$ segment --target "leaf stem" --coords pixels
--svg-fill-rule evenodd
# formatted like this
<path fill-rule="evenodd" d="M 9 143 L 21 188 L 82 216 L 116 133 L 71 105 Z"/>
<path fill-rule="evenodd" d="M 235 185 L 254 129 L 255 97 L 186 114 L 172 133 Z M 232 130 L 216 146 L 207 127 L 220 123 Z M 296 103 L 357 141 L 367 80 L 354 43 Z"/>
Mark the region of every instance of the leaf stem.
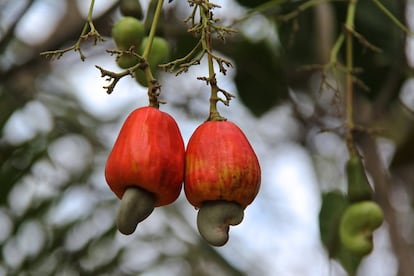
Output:
<path fill-rule="evenodd" d="M 94 45 L 96 45 L 98 41 L 104 41 L 103 37 L 99 33 L 96 29 L 93 23 L 93 19 L 92 15 L 95 1 L 91 0 L 88 13 L 87 20 L 84 25 L 80 35 L 76 43 L 64 49 L 58 50 L 46 51 L 39 54 L 44 55 L 53 59 L 58 59 L 62 57 L 65 53 L 73 50 L 79 52 L 80 57 L 83 62 L 86 58 L 81 49 L 81 45 L 82 41 L 92 37 L 94 38 Z"/>
<path fill-rule="evenodd" d="M 299 5 L 296 9 L 289 13 L 284 15 L 279 16 L 276 18 L 282 21 L 289 21 L 299 16 L 299 14 L 307 10 L 308 9 L 313 7 L 319 4 L 326 3 L 324 2 L 345 1 L 343 0 L 308 0 L 310 1 L 305 1 L 303 4 Z"/>
<path fill-rule="evenodd" d="M 413 32 L 408 28 L 391 13 L 379 0 L 372 0 L 377 7 L 391 20 L 394 24 L 406 33 L 412 36 L 414 36 L 414 32 Z"/>
<path fill-rule="evenodd" d="M 341 33 L 338 37 L 331 51 L 329 64 L 332 65 L 336 64 L 337 63 L 337 59 L 339 51 L 341 48 L 343 44 L 345 38 L 343 33 Z"/>
<path fill-rule="evenodd" d="M 187 72 L 189 67 L 193 65 L 200 64 L 200 60 L 204 55 L 204 50 L 199 53 L 198 53 L 200 46 L 202 46 L 201 40 L 199 40 L 192 50 L 183 57 L 181 58 L 177 58 L 177 59 L 162 65 L 160 65 L 160 67 L 167 71 L 172 72 L 177 68 L 175 67 L 180 67 L 180 69 L 176 72 L 176 76 L 184 72 Z M 191 58 L 195 56 L 194 60 Z"/>

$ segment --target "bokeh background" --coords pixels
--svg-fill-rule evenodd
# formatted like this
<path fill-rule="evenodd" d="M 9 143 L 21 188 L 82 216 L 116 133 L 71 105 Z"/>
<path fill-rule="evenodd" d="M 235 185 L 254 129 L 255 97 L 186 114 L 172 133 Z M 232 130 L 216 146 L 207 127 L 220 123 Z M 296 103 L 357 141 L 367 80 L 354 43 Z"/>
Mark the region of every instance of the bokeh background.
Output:
<path fill-rule="evenodd" d="M 195 225 L 196 211 L 186 200 L 184 194 L 172 205 L 156 209 L 150 217 L 140 224 L 134 234 L 125 236 L 116 231 L 114 220 L 119 203 L 106 184 L 103 171 L 107 156 L 125 118 L 135 108 L 147 105 L 146 90 L 129 77 L 123 78 L 109 96 L 102 87 L 108 84 L 94 65 L 120 72 L 114 58 L 105 51 L 115 47 L 110 35 L 112 24 L 121 16 L 117 1 L 104 0 L 96 1 L 93 22 L 106 41 L 93 46 L 90 40 L 81 45 L 87 59 L 82 63 L 77 52 L 69 52 L 57 61 L 39 55 L 42 51 L 66 48 L 78 39 L 87 15 L 90 1 L 74 0 L 0 0 L 0 275 L 282 275 L 347 275 L 340 264 L 330 259 L 320 241 L 318 216 L 322 193 L 336 189 L 346 191 L 344 168 L 348 155 L 343 135 L 344 111 L 342 74 L 321 73 L 314 65 L 328 63 L 331 48 L 342 27 L 346 13 L 347 1 L 320 1 L 313 7 L 298 13 L 290 20 L 283 16 L 295 11 L 305 1 L 213 1 L 223 7 L 213 10 L 221 23 L 239 29 L 238 33 L 214 44 L 217 53 L 231 60 L 233 64 L 226 76 L 218 75 L 218 85 L 236 95 L 229 107 L 219 106 L 220 113 L 242 128 L 258 155 L 262 169 L 261 189 L 254 203 L 246 209 L 244 221 L 230 230 L 230 241 L 222 248 L 213 248 L 200 238 Z M 358 275 L 414 275 L 414 216 L 413 203 L 414 127 L 414 37 L 403 32 L 371 1 L 358 1 L 355 29 L 383 51 L 374 53 L 362 43 L 355 42 L 355 64 L 363 70 L 358 76 L 362 85 L 356 85 L 355 113 L 358 124 L 371 131 L 362 131 L 357 138 L 376 196 L 386 215 L 386 221 L 374 235 L 375 249 L 361 264 Z M 168 103 L 160 107 L 177 119 L 185 142 L 208 115 L 209 88 L 195 77 L 207 75 L 205 61 L 181 75 L 159 73 L 163 99 Z M 183 20 L 190 12 L 187 1 L 177 0 L 166 4 L 158 32 L 170 42 L 173 59 L 182 56 L 197 42 L 188 32 Z M 402 22 L 414 30 L 414 0 L 382 0 L 382 4 Z M 140 0 L 145 12 L 149 1 Z"/>

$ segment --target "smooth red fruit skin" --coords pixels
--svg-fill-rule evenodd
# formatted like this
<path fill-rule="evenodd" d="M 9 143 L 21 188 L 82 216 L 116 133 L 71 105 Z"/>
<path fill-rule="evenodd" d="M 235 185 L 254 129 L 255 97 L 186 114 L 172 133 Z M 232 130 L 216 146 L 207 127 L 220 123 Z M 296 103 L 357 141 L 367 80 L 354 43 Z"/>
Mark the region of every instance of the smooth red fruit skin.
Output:
<path fill-rule="evenodd" d="M 261 179 L 261 172 L 259 163 L 256 155 L 248 140 L 240 128 L 233 123 L 228 121 L 208 121 L 199 126 L 192 135 L 188 143 L 186 153 L 186 168 L 184 184 L 184 188 L 187 199 L 194 206 L 198 208 L 201 206 L 202 202 L 216 200 L 223 200 L 236 202 L 244 208 L 252 202 L 256 196 L 259 190 Z"/>
<path fill-rule="evenodd" d="M 113 192 L 121 199 L 126 188 L 132 186 L 138 186 L 154 194 L 156 198 L 155 206 L 162 206 L 171 203 L 177 199 L 181 190 L 184 175 L 185 155 L 184 143 L 179 129 L 174 119 L 168 114 L 153 107 L 145 107 L 134 110 L 125 121 L 106 163 L 105 176 L 107 182 Z"/>

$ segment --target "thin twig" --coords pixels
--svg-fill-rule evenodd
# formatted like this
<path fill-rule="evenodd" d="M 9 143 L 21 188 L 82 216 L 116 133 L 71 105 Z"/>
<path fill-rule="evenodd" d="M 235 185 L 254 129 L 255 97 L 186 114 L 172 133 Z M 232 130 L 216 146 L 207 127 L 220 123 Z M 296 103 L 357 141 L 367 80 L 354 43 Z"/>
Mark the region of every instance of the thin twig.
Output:
<path fill-rule="evenodd" d="M 101 73 L 101 77 L 106 77 L 106 79 L 104 80 L 110 81 L 110 84 L 106 86 L 103 86 L 104 89 L 106 89 L 107 94 L 111 94 L 119 80 L 125 76 L 130 75 L 133 77 L 134 70 L 131 68 L 118 73 L 113 72 L 108 70 L 106 70 L 101 67 L 97 65 L 94 66 L 99 69 Z M 137 67 L 137 64 L 136 66 L 133 67 Z"/>
<path fill-rule="evenodd" d="M 394 24 L 406 33 L 412 36 L 414 36 L 414 32 L 413 32 L 408 28 L 391 13 L 388 8 L 387 8 L 378 0 L 372 0 L 377 7 L 391 20 Z"/>
<path fill-rule="evenodd" d="M 67 52 L 72 51 L 78 52 L 82 61 L 84 61 L 86 58 L 81 49 L 81 45 L 83 41 L 93 38 L 95 46 L 99 42 L 101 42 L 105 40 L 99 33 L 96 29 L 93 23 L 92 15 L 94 4 L 94 0 L 91 0 L 87 20 L 84 25 L 81 33 L 76 43 L 64 49 L 47 51 L 40 53 L 40 55 L 43 55 L 52 59 L 59 59 Z"/>
<path fill-rule="evenodd" d="M 359 42 L 362 45 L 368 49 L 374 52 L 378 53 L 382 53 L 382 49 L 374 45 L 367 40 L 364 36 L 353 29 L 350 29 L 345 26 L 344 28 L 346 32 L 348 32 L 352 34 Z"/>

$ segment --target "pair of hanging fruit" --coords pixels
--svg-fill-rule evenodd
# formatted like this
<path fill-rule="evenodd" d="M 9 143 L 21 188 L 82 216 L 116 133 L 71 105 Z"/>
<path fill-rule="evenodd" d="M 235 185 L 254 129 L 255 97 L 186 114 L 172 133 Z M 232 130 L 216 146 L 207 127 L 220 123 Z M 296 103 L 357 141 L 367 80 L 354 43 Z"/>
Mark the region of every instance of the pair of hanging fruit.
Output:
<path fill-rule="evenodd" d="M 180 131 L 174 119 L 169 115 L 158 110 L 158 102 L 152 107 L 138 108 L 130 114 L 122 127 L 107 161 L 105 173 L 106 180 L 112 190 L 121 200 L 117 218 L 118 229 L 125 234 L 130 234 L 135 231 L 137 224 L 149 216 L 155 207 L 170 204 L 178 198 L 183 182 L 186 197 L 191 204 L 198 209 L 197 226 L 202 237 L 212 245 L 221 246 L 227 242 L 229 226 L 239 224 L 243 220 L 244 210 L 255 198 L 259 190 L 261 175 L 259 163 L 255 153 L 243 132 L 234 124 L 219 116 L 212 118 L 200 125 L 192 135 L 185 150 Z M 151 72 L 156 72 L 156 66 L 167 61 L 169 53 L 168 43 L 160 37 L 144 38 L 145 26 L 136 18 L 127 16 L 119 20 L 113 27 L 113 37 L 117 46 L 122 52 L 117 61 L 121 68 L 127 69 L 140 63 L 139 70 L 135 70 L 135 80 L 144 86 L 148 86 L 147 81 L 153 80 Z M 151 1 L 150 6 L 158 2 Z M 129 53 L 132 49 L 136 53 Z M 124 10 L 124 15 L 129 15 Z M 128 5 L 133 3 L 129 0 Z"/>
<path fill-rule="evenodd" d="M 121 233 L 130 234 L 134 232 L 137 224 L 149 216 L 155 207 L 161 206 L 172 203 L 179 195 L 183 180 L 187 200 L 198 209 L 197 225 L 201 236 L 211 244 L 217 246 L 223 245 L 227 242 L 229 226 L 239 224 L 243 218 L 244 209 L 253 201 L 259 190 L 261 173 L 259 163 L 255 153 L 242 131 L 233 123 L 226 121 L 207 121 L 198 127 L 189 140 L 186 152 L 178 126 L 171 116 L 153 107 L 145 107 L 137 109 L 130 114 L 121 129 L 118 137 L 108 158 L 105 170 L 105 175 L 107 182 L 112 190 L 121 201 L 117 219 L 117 226 Z"/>

